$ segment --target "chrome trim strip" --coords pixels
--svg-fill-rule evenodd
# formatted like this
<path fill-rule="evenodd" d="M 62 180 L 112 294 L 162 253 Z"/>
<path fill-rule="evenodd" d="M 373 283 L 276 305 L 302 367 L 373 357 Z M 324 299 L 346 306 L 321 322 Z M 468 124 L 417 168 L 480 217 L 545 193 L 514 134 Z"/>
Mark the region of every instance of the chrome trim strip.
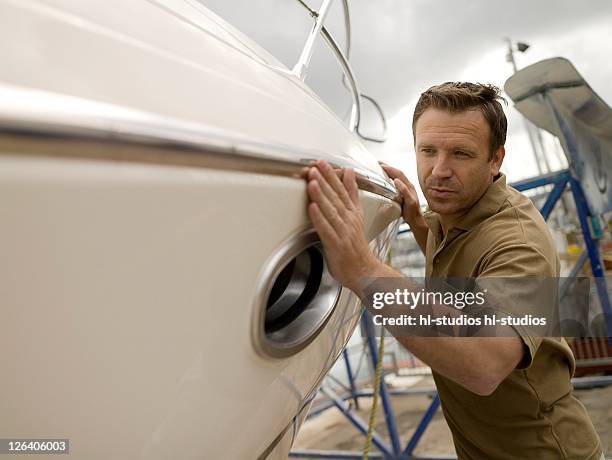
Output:
<path fill-rule="evenodd" d="M 0 84 L 0 154 L 17 153 L 51 156 L 102 159 L 225 169 L 295 177 L 299 176 L 303 167 L 318 159 L 323 159 L 337 167 L 355 169 L 359 188 L 399 202 L 399 196 L 393 185 L 381 176 L 366 170 L 350 159 L 322 152 L 256 140 L 237 133 L 109 104 L 53 93 Z"/>

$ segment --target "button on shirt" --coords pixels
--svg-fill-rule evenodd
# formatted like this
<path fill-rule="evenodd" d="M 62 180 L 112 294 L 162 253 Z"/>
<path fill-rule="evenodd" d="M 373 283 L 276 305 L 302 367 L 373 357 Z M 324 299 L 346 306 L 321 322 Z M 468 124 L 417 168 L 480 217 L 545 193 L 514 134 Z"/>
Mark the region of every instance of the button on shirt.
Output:
<path fill-rule="evenodd" d="M 573 396 L 570 380 L 575 368 L 575 360 L 564 338 L 536 337 L 530 335 L 523 329 L 517 328 L 517 332 L 524 344 L 525 355 L 518 367 L 488 396 L 479 396 L 451 380 L 435 372 L 433 374 L 441 400 L 442 409 L 451 431 L 458 456 L 461 460 L 505 459 L 509 460 L 524 459 L 553 460 L 566 459 L 599 460 L 602 450 L 598 436 L 583 405 Z M 559 277 L 559 263 L 554 245 L 545 222 L 530 200 L 506 184 L 506 177 L 501 173 L 473 207 L 444 234 L 437 214 L 433 212 L 424 213 L 429 229 L 426 251 L 426 277 L 431 278 L 461 277 L 472 278 L 534 276 Z M 528 301 L 529 292 L 516 292 L 517 306 L 523 300 Z"/>

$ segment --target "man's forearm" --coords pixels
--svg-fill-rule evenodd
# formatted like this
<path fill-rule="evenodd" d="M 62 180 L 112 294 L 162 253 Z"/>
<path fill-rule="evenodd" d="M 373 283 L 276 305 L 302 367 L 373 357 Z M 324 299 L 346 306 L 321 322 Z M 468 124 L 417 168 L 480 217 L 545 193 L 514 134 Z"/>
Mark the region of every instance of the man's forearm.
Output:
<path fill-rule="evenodd" d="M 516 336 L 500 337 L 425 337 L 410 336 L 405 326 L 386 326 L 387 330 L 407 349 L 437 372 L 458 383 L 474 393 L 484 395 L 490 394 L 497 386 L 516 366 L 522 358 L 523 348 L 521 339 Z M 397 286 L 415 291 L 421 287 L 387 265 L 378 263 L 371 272 L 371 278 L 362 280 L 362 286 L 357 292 L 367 309 L 375 315 L 381 313 L 369 303 L 372 290 L 393 292 Z M 438 317 L 462 313 L 453 307 L 433 305 L 433 314 Z M 415 333 L 419 327 L 413 327 L 411 332 Z M 412 311 L 416 315 L 416 311 L 406 310 L 407 314 Z"/>
<path fill-rule="evenodd" d="M 521 340 L 517 337 L 396 337 L 399 342 L 408 350 L 438 373 L 456 382 L 476 394 L 485 395 L 492 393 L 499 384 L 518 364 L 522 357 L 523 349 Z"/>

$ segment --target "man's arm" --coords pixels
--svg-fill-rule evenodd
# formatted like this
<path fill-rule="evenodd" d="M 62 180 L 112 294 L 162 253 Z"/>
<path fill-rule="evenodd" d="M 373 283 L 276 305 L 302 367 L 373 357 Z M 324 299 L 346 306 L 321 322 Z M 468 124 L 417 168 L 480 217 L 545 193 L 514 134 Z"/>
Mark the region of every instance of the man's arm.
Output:
<path fill-rule="evenodd" d="M 354 171 L 346 170 L 341 181 L 331 167 L 325 161 L 320 161 L 307 172 L 307 189 L 311 201 L 308 206 L 308 212 L 321 240 L 330 272 L 339 282 L 363 298 L 363 288 L 368 279 L 399 277 L 403 276 L 378 260 L 369 248 L 365 235 L 363 218 Z M 432 338 L 416 337 L 397 337 L 402 344 L 433 369 L 477 394 L 484 395 L 490 394 L 522 360 L 523 350 L 521 339 L 517 337 Z"/>
<path fill-rule="evenodd" d="M 522 340 L 518 337 L 436 337 L 430 338 L 422 337 L 398 337 L 397 340 L 417 357 L 437 372 L 461 385 L 473 393 L 483 396 L 491 395 L 499 385 L 517 366 L 521 360 L 524 352 Z"/>
<path fill-rule="evenodd" d="M 437 372 L 479 395 L 490 395 L 497 387 L 517 366 L 522 359 L 524 350 L 523 343 L 519 336 L 499 337 L 419 337 L 402 334 L 401 327 L 387 328 L 404 347 Z M 388 266 L 381 263 L 373 270 L 372 278 L 379 279 L 404 278 L 400 273 Z M 368 309 L 374 314 L 381 313 L 371 308 L 363 288 L 358 287 L 354 290 L 360 297 Z M 407 283 L 399 282 L 397 284 L 386 283 L 390 286 L 407 286 Z"/>

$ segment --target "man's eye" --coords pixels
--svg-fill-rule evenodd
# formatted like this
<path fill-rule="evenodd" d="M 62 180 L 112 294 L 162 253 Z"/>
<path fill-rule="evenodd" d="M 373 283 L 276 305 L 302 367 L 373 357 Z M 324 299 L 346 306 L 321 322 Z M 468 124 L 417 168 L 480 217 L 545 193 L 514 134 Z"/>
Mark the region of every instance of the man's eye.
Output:
<path fill-rule="evenodd" d="M 422 153 L 427 154 L 431 154 L 433 153 L 433 149 L 429 148 L 422 148 L 421 151 Z"/>
<path fill-rule="evenodd" d="M 460 157 L 469 157 L 469 154 L 465 152 L 461 151 L 456 151 L 455 154 L 456 155 Z"/>

